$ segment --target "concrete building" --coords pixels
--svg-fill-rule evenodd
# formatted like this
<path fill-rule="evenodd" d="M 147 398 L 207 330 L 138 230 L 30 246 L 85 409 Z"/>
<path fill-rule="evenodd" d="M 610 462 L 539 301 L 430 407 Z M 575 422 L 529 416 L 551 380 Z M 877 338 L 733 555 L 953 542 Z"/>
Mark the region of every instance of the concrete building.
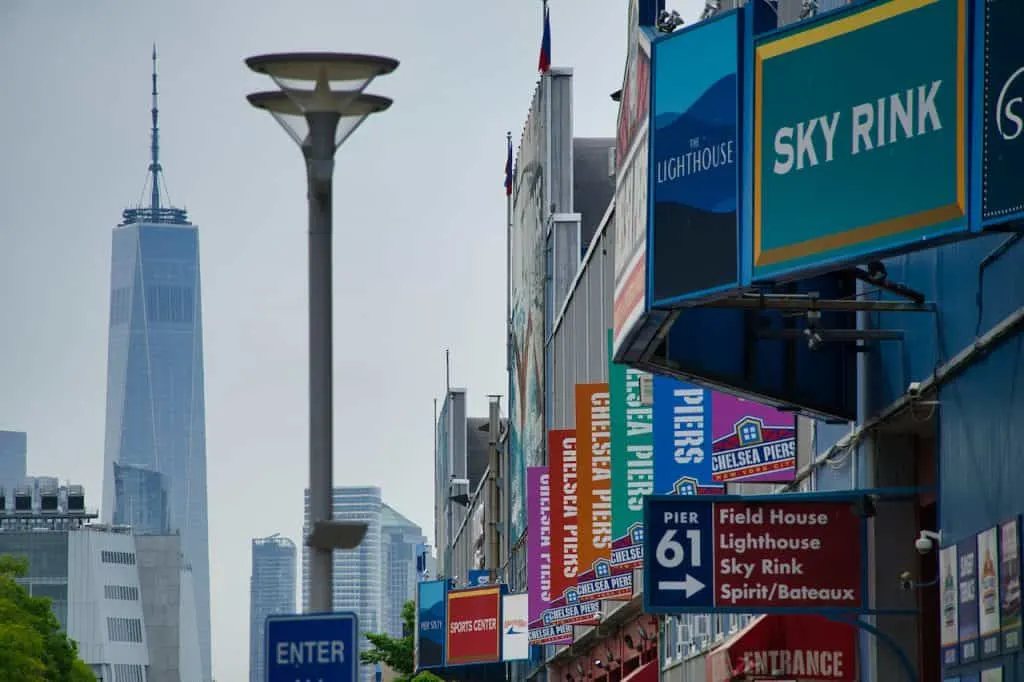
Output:
<path fill-rule="evenodd" d="M 80 656 L 104 682 L 188 682 L 201 678 L 201 663 L 190 572 L 183 560 L 179 536 L 135 536 L 130 528 L 90 523 L 98 514 L 86 511 L 84 489 L 78 485 L 58 486 L 56 478 L 25 478 L 11 501 L 0 509 L 0 553 L 25 557 L 29 567 L 28 575 L 19 581 L 32 596 L 49 598 L 58 623 L 79 646 Z"/>
<path fill-rule="evenodd" d="M 295 543 L 276 534 L 269 537 L 252 539 L 252 564 L 250 586 L 250 615 L 249 674 L 250 682 L 265 682 L 265 622 L 269 615 L 296 613 L 297 553 Z"/>

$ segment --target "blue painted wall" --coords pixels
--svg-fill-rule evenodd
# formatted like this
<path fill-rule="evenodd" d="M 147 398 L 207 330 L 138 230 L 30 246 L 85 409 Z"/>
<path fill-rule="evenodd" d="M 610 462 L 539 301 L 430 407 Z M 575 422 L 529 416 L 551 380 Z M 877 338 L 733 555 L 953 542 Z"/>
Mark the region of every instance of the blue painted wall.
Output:
<path fill-rule="evenodd" d="M 963 372 L 940 388 L 937 418 L 939 445 L 939 515 L 944 545 L 952 544 L 1024 511 L 1024 334 L 1018 333 L 1003 340 Z M 885 342 L 872 361 L 870 405 L 873 413 L 904 393 L 910 382 L 922 380 L 1024 304 L 1024 239 L 1016 242 L 985 269 L 983 279 L 979 279 L 980 264 L 1010 236 L 992 235 L 886 261 L 890 279 L 917 289 L 938 304 L 938 313 L 873 314 L 875 327 L 905 331 L 905 343 Z M 985 663 L 1005 663 L 1005 681 L 1024 680 L 1024 657 L 1019 653 Z"/>

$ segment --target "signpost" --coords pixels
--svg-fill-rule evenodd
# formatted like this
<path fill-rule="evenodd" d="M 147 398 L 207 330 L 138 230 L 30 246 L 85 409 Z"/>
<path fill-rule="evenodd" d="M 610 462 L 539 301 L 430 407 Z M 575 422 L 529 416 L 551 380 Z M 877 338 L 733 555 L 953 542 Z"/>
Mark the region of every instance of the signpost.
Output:
<path fill-rule="evenodd" d="M 780 501 L 777 497 L 695 496 L 661 496 L 649 496 L 645 503 L 645 613 L 717 612 L 770 613 L 787 612 L 862 611 L 865 576 L 862 565 L 864 534 L 863 520 L 857 515 L 852 500 L 806 496 L 799 500 Z"/>
<path fill-rule="evenodd" d="M 299 615 L 273 615 L 268 617 L 266 625 L 266 657 L 267 682 L 358 682 L 359 651 L 358 644 L 359 627 L 356 614 L 349 612 L 336 612 Z"/>

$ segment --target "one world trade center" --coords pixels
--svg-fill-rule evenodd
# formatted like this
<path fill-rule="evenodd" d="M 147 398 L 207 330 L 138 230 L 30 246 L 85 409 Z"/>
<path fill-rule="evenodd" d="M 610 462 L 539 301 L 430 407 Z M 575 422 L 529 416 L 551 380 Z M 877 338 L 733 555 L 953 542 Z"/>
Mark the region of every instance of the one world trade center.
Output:
<path fill-rule="evenodd" d="M 138 206 L 124 210 L 122 222 L 113 230 L 108 352 L 103 521 L 132 526 L 137 534 L 180 534 L 185 563 L 190 566 L 201 662 L 205 682 L 211 679 L 210 589 L 202 318 L 198 232 L 183 209 L 174 208 L 166 198 L 159 158 L 156 59 L 154 47 L 151 160 L 146 189 Z"/>

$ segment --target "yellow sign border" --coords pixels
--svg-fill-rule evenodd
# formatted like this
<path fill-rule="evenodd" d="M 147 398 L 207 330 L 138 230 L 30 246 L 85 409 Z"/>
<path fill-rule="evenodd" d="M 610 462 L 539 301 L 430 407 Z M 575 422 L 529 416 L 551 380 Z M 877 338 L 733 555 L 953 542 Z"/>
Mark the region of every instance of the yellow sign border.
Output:
<path fill-rule="evenodd" d="M 956 78 L 957 118 L 956 123 L 957 145 L 957 200 L 951 204 L 847 230 L 772 249 L 763 249 L 762 218 L 762 177 L 761 166 L 762 142 L 763 64 L 765 60 L 841 36 L 941 1 L 937 0 L 893 0 L 755 48 L 753 176 L 753 264 L 754 268 L 819 254 L 962 217 L 966 216 L 966 63 L 967 13 L 966 0 L 957 0 L 957 69 Z"/>

